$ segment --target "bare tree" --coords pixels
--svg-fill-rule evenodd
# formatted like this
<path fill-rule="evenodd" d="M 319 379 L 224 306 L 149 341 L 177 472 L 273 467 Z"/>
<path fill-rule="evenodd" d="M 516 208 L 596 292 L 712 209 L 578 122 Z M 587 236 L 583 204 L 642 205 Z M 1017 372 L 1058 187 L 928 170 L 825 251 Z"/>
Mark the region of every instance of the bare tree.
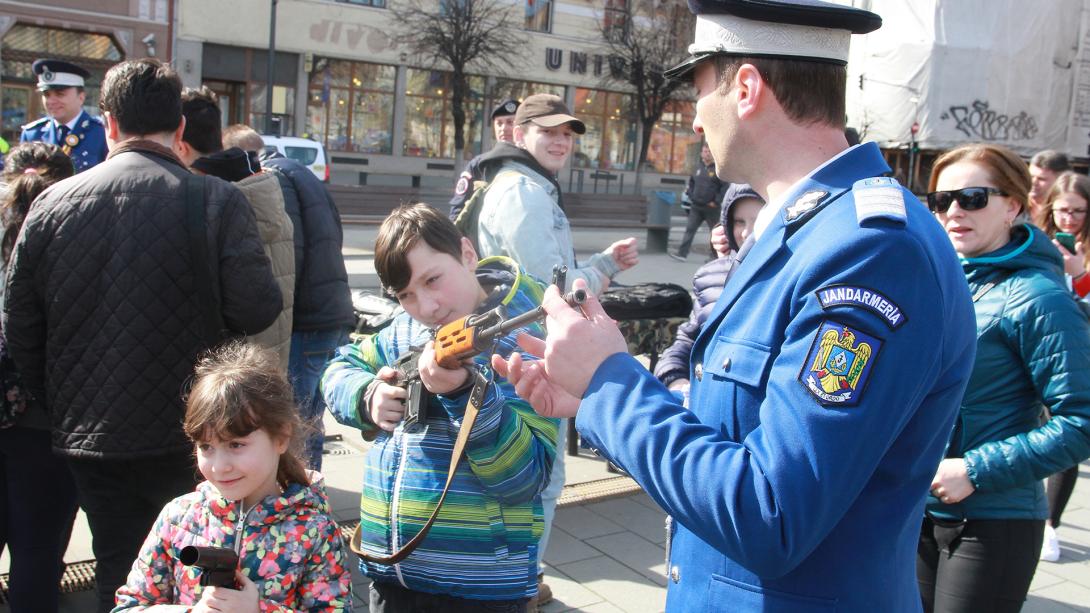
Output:
<path fill-rule="evenodd" d="M 410 52 L 426 63 L 448 66 L 452 72 L 450 97 L 455 141 L 455 172 L 459 172 L 464 163 L 465 135 L 465 103 L 468 90 L 468 70 L 475 70 L 502 75 L 504 67 L 512 67 L 522 55 L 523 44 L 519 36 L 520 29 L 515 21 L 510 3 L 502 0 L 427 0 L 409 0 L 402 8 L 390 10 L 398 23 L 397 38 Z"/>
<path fill-rule="evenodd" d="M 607 0 L 605 10 L 598 24 L 610 58 L 610 69 L 607 81 L 625 83 L 634 93 L 633 116 L 642 126 L 637 168 L 637 191 L 641 188 L 643 167 L 645 166 L 654 126 L 672 101 L 691 99 L 690 89 L 684 82 L 666 79 L 663 75 L 664 70 L 678 63 L 688 56 L 687 45 L 694 27 L 693 17 L 683 2 L 675 0 Z"/>

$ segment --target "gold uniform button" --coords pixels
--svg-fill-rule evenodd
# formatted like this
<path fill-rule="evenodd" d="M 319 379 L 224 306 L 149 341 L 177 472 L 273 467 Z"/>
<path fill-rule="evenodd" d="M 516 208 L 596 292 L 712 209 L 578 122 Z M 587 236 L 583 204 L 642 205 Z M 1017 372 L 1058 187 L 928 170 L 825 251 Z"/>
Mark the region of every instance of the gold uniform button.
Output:
<path fill-rule="evenodd" d="M 697 380 L 700 381 L 702 380 L 703 371 L 702 364 L 697 363 L 694 368 L 694 373 Z"/>

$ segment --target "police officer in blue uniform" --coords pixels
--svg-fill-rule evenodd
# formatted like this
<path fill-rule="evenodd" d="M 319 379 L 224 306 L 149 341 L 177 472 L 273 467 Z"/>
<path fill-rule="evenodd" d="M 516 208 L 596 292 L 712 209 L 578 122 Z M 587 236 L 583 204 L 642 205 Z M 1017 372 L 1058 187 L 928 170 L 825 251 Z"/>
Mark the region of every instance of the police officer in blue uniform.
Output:
<path fill-rule="evenodd" d="M 84 89 L 85 81 L 91 74 L 85 69 L 65 61 L 40 59 L 33 63 L 32 68 L 38 79 L 37 86 L 41 94 L 48 115 L 23 126 L 19 142 L 41 141 L 59 146 L 72 158 L 76 172 L 81 172 L 96 165 L 105 160 L 108 153 L 104 125 L 100 118 L 89 115 L 83 109 L 86 94 Z"/>
<path fill-rule="evenodd" d="M 948 440 L 973 362 L 976 330 L 971 299 L 951 243 L 924 205 L 893 180 L 878 148 L 872 143 L 849 147 L 844 136 L 845 68 L 851 34 L 877 30 L 882 20 L 868 11 L 811 0 L 689 0 L 698 20 L 689 58 L 667 74 L 692 78 L 697 94 L 695 130 L 705 134 L 723 180 L 751 183 L 767 201 L 754 232 L 692 350 L 690 411 L 630 355 L 617 328 L 592 297 L 580 313 L 567 306 L 552 287 L 546 297 L 548 339 L 523 343 L 543 361 L 492 360 L 542 414 L 575 417 L 584 441 L 630 473 L 674 521 L 669 548 L 667 610 L 682 613 L 716 610 L 779 612 L 856 611 L 909 612 L 922 610 L 914 565 L 925 496 Z"/>

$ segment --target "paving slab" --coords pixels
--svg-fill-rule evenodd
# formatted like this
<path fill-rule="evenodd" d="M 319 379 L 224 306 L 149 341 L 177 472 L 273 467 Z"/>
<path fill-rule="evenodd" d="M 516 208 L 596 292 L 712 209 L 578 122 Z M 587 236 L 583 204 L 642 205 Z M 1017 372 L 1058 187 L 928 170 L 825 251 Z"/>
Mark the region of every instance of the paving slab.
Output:
<path fill-rule="evenodd" d="M 635 613 L 663 611 L 665 604 L 666 591 L 660 586 L 616 560 L 604 555 L 599 557 L 559 566 L 558 570 L 579 582 L 582 586 L 600 596 L 606 601 L 624 611 Z"/>

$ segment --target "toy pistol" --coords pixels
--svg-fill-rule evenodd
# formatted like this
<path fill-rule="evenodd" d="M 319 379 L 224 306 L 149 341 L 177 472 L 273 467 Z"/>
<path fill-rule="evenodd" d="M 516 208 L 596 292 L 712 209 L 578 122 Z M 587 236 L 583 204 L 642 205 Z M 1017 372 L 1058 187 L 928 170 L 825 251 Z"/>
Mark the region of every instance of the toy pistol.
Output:
<path fill-rule="evenodd" d="M 435 340 L 436 360 L 441 367 L 449 369 L 458 368 L 463 360 L 491 350 L 497 340 L 520 328 L 545 319 L 547 313 L 542 305 L 515 317 L 508 317 L 505 306 L 501 305 L 483 313 L 470 315 L 442 326 L 436 333 Z M 428 394 L 419 377 L 418 362 L 421 350 L 412 347 L 408 352 L 399 357 L 395 363 L 399 376 L 398 380 L 406 387 L 407 392 L 405 416 L 403 422 L 405 427 L 418 423 L 424 423 Z M 580 289 L 564 294 L 565 301 L 575 309 L 585 302 L 587 295 L 585 290 Z M 565 282 L 567 266 L 555 266 L 553 272 L 553 284 L 563 289 Z"/>
<path fill-rule="evenodd" d="M 179 552 L 179 559 L 184 565 L 197 567 L 201 570 L 200 585 L 205 587 L 209 586 L 224 587 L 238 590 L 235 575 L 238 564 L 238 557 L 233 549 L 217 547 L 187 546 Z"/>

